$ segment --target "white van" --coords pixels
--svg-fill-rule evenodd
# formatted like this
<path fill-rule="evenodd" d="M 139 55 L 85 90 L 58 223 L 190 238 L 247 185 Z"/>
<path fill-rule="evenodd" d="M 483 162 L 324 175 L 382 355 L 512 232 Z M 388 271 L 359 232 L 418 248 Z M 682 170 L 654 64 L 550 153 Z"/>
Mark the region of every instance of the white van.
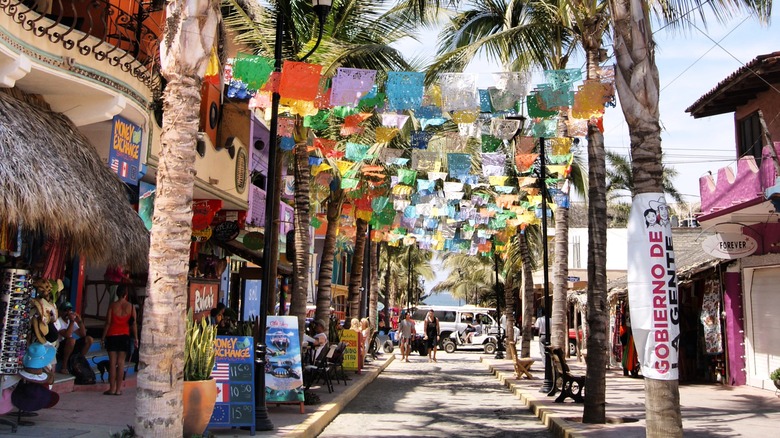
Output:
<path fill-rule="evenodd" d="M 465 306 L 420 306 L 412 313 L 412 317 L 415 322 L 415 328 L 418 334 L 424 335 L 424 324 L 425 318 L 429 310 L 434 310 L 434 314 L 439 320 L 439 348 L 442 341 L 449 338 L 454 333 L 462 333 L 469 324 L 474 325 L 479 325 L 481 329 L 481 333 L 492 334 L 498 334 L 499 325 L 489 313 L 495 311 L 495 309 L 467 305 Z"/>

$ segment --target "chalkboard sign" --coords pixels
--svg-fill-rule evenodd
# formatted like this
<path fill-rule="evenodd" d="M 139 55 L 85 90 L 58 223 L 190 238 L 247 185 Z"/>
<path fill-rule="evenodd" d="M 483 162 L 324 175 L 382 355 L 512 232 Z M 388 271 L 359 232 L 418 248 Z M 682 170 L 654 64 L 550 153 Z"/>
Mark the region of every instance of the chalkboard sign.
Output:
<path fill-rule="evenodd" d="M 216 360 L 212 376 L 217 381 L 218 393 L 217 402 L 213 411 L 208 429 L 224 427 L 249 426 L 251 431 L 251 435 L 255 435 L 254 356 L 254 342 L 252 336 L 217 336 L 215 341 L 216 353 Z"/>

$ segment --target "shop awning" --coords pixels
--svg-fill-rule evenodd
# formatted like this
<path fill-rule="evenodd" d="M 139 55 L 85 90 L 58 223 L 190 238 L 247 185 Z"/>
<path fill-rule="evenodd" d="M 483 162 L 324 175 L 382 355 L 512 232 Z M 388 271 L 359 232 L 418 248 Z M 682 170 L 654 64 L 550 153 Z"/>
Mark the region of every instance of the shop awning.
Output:
<path fill-rule="evenodd" d="M 80 254 L 92 262 L 122 265 L 136 271 L 145 271 L 148 265 L 149 235 L 141 219 L 128 202 L 123 184 L 102 160 L 87 138 L 64 115 L 50 111 L 41 100 L 13 89 L 0 91 L 0 199 L 0 220 L 29 229 L 42 231 L 45 235 L 63 240 L 73 254 Z"/>
<path fill-rule="evenodd" d="M 257 265 L 262 267 L 263 261 L 263 250 L 253 250 L 245 247 L 239 239 L 224 241 L 213 240 L 220 247 L 233 254 Z M 277 271 L 282 274 L 288 275 L 292 275 L 292 265 L 282 254 L 277 264 Z"/>

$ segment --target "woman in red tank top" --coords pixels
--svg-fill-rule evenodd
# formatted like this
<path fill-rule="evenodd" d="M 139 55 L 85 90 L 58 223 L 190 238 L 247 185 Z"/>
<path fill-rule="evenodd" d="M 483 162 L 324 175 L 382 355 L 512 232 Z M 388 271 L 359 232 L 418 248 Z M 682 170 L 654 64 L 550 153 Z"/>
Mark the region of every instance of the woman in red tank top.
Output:
<path fill-rule="evenodd" d="M 121 285 L 117 291 L 117 301 L 110 305 L 108 311 L 101 342 L 109 356 L 109 378 L 110 388 L 103 393 L 107 395 L 121 395 L 124 378 L 124 369 L 125 361 L 130 352 L 131 339 L 136 349 L 138 345 L 137 327 L 135 307 L 127 299 L 127 285 Z"/>

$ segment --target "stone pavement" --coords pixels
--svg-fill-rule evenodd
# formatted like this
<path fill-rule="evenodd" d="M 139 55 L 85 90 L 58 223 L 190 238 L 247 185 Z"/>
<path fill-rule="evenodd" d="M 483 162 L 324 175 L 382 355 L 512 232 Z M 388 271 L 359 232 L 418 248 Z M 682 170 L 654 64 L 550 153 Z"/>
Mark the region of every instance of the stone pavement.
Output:
<path fill-rule="evenodd" d="M 518 398 L 518 403 L 528 407 L 559 437 L 617 437 L 621 438 L 644 437 L 644 380 L 621 376 L 620 370 L 607 370 L 607 417 L 611 419 L 628 419 L 637 421 L 603 425 L 584 425 L 577 420 L 582 414 L 582 406 L 568 401 L 562 404 L 553 403 L 553 398 L 539 392 L 544 374 L 539 360 L 531 367 L 535 380 L 515 380 L 512 363 L 508 360 L 496 360 L 491 356 L 482 355 L 482 365 L 489 368 Z M 750 387 L 732 387 L 713 385 L 681 385 L 680 390 L 684 432 L 686 437 L 774 436 L 780 422 L 780 399 L 774 392 Z M 32 426 L 19 426 L 17 434 L 11 434 L 8 426 L 0 425 L 0 436 L 73 437 L 108 437 L 134 423 L 135 389 L 129 386 L 121 396 L 107 396 L 95 391 L 76 391 L 62 394 L 59 404 L 51 409 L 40 411 L 38 417 L 27 419 L 36 423 Z M 335 391 L 330 395 L 325 388 L 312 387 L 321 398 L 321 404 L 306 406 L 304 415 L 293 405 L 269 406 L 268 411 L 275 430 L 256 433 L 261 436 L 315 437 L 366 385 L 372 382 L 394 358 L 394 354 L 385 354 L 365 368 L 361 374 L 349 373 L 351 379 L 347 385 L 334 383 Z M 236 429 L 212 430 L 217 437 L 248 436 L 250 431 Z M 584 364 L 572 360 L 569 364 L 574 374 L 584 374 Z"/>
<path fill-rule="evenodd" d="M 609 424 L 601 425 L 589 425 L 581 423 L 583 406 L 568 399 L 563 403 L 553 403 L 554 398 L 540 392 L 544 377 L 543 365 L 537 352 L 537 360 L 531 368 L 534 379 L 516 379 L 512 363 L 508 360 L 497 360 L 490 356 L 483 356 L 482 361 L 518 398 L 522 404 L 530 409 L 559 437 L 572 438 L 580 437 L 619 438 L 645 437 L 645 403 L 644 382 L 642 378 L 624 377 L 620 369 L 607 370 L 606 383 L 606 414 Z M 683 429 L 685 437 L 774 437 L 780 422 L 780 398 L 775 392 L 746 386 L 733 387 L 714 384 L 680 384 L 680 401 L 683 420 Z M 567 361 L 573 375 L 585 375 L 585 364 L 572 358 Z"/>
<path fill-rule="evenodd" d="M 0 437 L 45 437 L 68 438 L 72 437 L 87 438 L 106 438 L 115 433 L 119 433 L 135 422 L 135 378 L 127 380 L 121 396 L 104 396 L 101 391 L 105 389 L 100 384 L 91 386 L 77 387 L 75 391 L 61 394 L 60 402 L 53 408 L 39 411 L 37 416 L 24 419 L 35 423 L 29 426 L 19 426 L 16 434 L 12 434 L 9 426 L 0 424 Z M 316 405 L 306 405 L 304 414 L 300 414 L 299 405 L 268 405 L 268 415 L 275 429 L 271 431 L 257 431 L 256 436 L 314 437 L 367 385 L 375 379 L 394 359 L 394 354 L 382 354 L 378 359 L 367 365 L 360 374 L 348 371 L 348 384 L 334 382 L 334 392 L 329 394 L 326 388 L 314 385 L 310 388 L 321 398 L 321 403 Z M 210 432 L 217 437 L 250 436 L 249 430 L 233 429 L 215 429 Z M 9 414 L 3 418 L 16 419 Z"/>

